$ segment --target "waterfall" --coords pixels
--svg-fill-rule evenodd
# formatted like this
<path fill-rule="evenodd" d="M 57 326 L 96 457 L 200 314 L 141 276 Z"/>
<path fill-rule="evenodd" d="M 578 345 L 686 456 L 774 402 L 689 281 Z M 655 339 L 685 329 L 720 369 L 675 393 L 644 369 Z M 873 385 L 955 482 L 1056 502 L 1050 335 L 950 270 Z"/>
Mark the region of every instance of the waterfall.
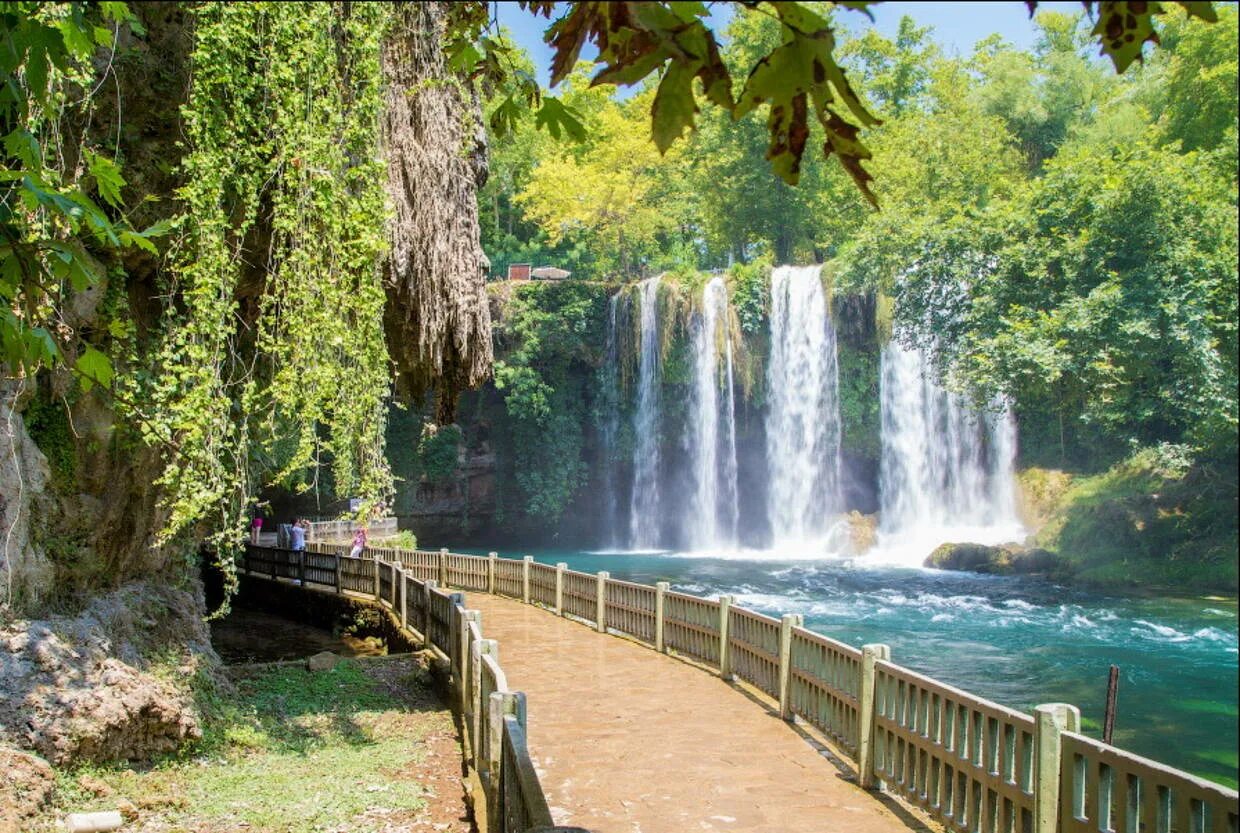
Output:
<path fill-rule="evenodd" d="M 1024 532 L 1017 516 L 1013 476 L 1016 445 L 1016 428 L 1009 407 L 997 407 L 983 412 L 970 407 L 962 397 L 948 393 L 936 381 L 922 350 L 912 350 L 892 342 L 882 350 L 880 386 L 882 455 L 880 477 L 880 547 L 890 559 L 916 567 L 938 545 L 945 542 L 999 543 L 1023 538 Z"/>
<path fill-rule="evenodd" d="M 836 341 L 818 266 L 802 267 L 780 266 L 772 271 L 770 309 L 770 354 L 767 385 L 769 408 L 766 421 L 768 480 L 768 516 L 776 548 L 783 550 L 795 547 L 828 550 L 833 517 L 841 510 L 840 479 L 840 429 Z"/>
<path fill-rule="evenodd" d="M 693 491 L 690 510 L 685 517 L 685 541 L 691 550 L 706 550 L 735 546 L 739 513 L 737 497 L 737 472 L 732 352 L 727 291 L 723 278 L 717 277 L 709 281 L 703 291 L 701 312 L 692 318 L 691 332 L 694 361 L 694 383 L 688 421 L 688 452 L 693 478 Z M 724 362 L 720 372 L 721 346 Z"/>
<path fill-rule="evenodd" d="M 601 455 L 603 463 L 603 506 L 605 531 L 603 541 L 608 548 L 617 548 L 624 543 L 620 533 L 616 457 L 620 418 L 620 372 L 617 322 L 620 298 L 618 294 L 610 297 L 604 361 L 600 389 L 601 409 L 599 430 Z"/>
<path fill-rule="evenodd" d="M 655 277 L 640 283 L 640 360 L 634 428 L 633 480 L 630 505 L 629 542 L 633 549 L 653 549 L 659 546 L 660 518 L 659 472 L 660 386 L 660 346 L 658 320 L 658 300 L 659 278 Z"/>

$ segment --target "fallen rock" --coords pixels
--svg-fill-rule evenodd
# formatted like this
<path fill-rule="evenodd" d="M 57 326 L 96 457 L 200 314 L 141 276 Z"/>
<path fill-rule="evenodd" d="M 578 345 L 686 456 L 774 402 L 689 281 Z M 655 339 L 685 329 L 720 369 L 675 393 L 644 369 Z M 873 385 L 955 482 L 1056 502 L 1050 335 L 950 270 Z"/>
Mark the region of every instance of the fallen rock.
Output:
<path fill-rule="evenodd" d="M 10 622 L 0 627 L 0 742 L 33 750 L 57 766 L 79 761 L 145 760 L 162 753 L 173 752 L 185 742 L 201 736 L 190 683 L 201 670 L 212 675 L 219 662 L 210 645 L 201 597 L 166 585 L 136 583 L 95 600 L 80 616 Z"/>
<path fill-rule="evenodd" d="M 5 774 L 0 780 L 0 833 L 16 833 L 28 829 L 28 821 L 35 817 L 50 797 L 55 785 L 55 775 L 50 765 L 39 757 L 13 749 L 0 747 L 0 771 Z"/>
<path fill-rule="evenodd" d="M 315 672 L 332 670 L 341 661 L 341 657 L 331 652 L 324 651 L 311 656 L 307 660 L 307 664 L 308 670 Z"/>
<path fill-rule="evenodd" d="M 924 566 L 940 569 L 1004 575 L 1011 574 L 1042 574 L 1054 572 L 1060 566 L 1059 557 L 1054 553 L 1040 548 L 1028 548 L 1018 544 L 986 545 L 971 543 L 945 543 L 936 548 L 924 562 Z"/>

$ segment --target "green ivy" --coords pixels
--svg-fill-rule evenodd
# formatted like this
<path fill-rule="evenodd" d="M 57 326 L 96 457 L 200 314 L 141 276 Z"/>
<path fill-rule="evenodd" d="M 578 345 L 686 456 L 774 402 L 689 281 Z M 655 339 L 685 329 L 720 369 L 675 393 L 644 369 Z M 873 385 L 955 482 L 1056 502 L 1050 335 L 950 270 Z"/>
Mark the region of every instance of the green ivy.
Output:
<path fill-rule="evenodd" d="M 378 150 L 378 123 L 381 105 L 379 52 L 388 12 L 380 3 L 322 4 L 214 3 L 193 6 L 192 88 L 182 112 L 187 150 L 181 166 L 183 212 L 176 220 L 177 243 L 170 256 L 176 302 L 166 308 L 161 345 L 124 382 L 131 400 L 152 403 L 143 423 L 146 439 L 171 450 L 158 485 L 164 489 L 169 517 L 163 539 L 196 527 L 224 554 L 241 535 L 248 503 L 264 483 L 296 480 L 297 473 L 329 461 L 336 492 L 376 501 L 390 494 L 393 481 L 384 457 L 384 429 L 390 373 L 382 326 L 384 300 L 379 267 L 385 251 L 385 169 Z"/>

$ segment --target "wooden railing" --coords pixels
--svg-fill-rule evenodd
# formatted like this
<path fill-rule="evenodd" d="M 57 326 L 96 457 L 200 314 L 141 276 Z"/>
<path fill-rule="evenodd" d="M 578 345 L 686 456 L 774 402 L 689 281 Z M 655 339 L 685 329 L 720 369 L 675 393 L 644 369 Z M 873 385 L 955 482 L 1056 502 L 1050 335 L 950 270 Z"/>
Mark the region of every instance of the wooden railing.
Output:
<path fill-rule="evenodd" d="M 438 587 L 436 578 L 417 576 L 444 575 L 486 590 L 487 560 L 444 553 L 372 551 L 362 558 L 348 556 L 339 545 L 315 545 L 311 552 L 248 546 L 238 565 L 243 574 L 293 582 L 303 586 L 364 597 L 391 611 L 410 640 L 446 659 L 450 672 L 453 708 L 461 716 L 467 760 L 482 785 L 487 833 L 589 833 L 581 828 L 555 826 L 527 747 L 525 695 L 510 690 L 499 660 L 497 643 L 483 637 L 477 611 L 464 609 L 464 595 Z"/>
<path fill-rule="evenodd" d="M 398 530 L 398 522 L 396 517 L 383 517 L 364 524 L 348 519 L 313 522 L 309 523 L 306 536 L 308 541 L 317 542 L 325 542 L 333 540 L 343 540 L 351 538 L 358 528 L 365 527 L 370 538 L 378 538 L 395 535 Z"/>
<path fill-rule="evenodd" d="M 887 645 L 850 646 L 805 628 L 799 615 L 785 615 L 779 620 L 739 607 L 727 596 L 714 600 L 672 591 L 666 581 L 651 586 L 613 579 L 605 571 L 594 575 L 522 560 L 452 554 L 443 549 L 439 553 L 378 551 L 371 553 L 447 585 L 514 598 L 604 631 L 626 636 L 660 651 L 682 655 L 769 695 L 784 720 L 800 719 L 820 732 L 856 764 L 862 787 L 886 789 L 952 829 L 969 833 L 1237 833 L 1238 792 L 1078 734 L 1079 710 L 1063 703 L 1038 706 L 1031 715 L 1004 707 L 893 663 Z M 501 767 L 487 801 L 532 795 L 533 768 L 516 761 L 510 777 L 503 770 L 511 721 L 514 749 L 523 748 L 524 705 L 522 695 L 488 690 L 499 712 L 469 718 L 492 731 L 488 766 Z M 327 558 L 310 569 L 279 551 L 253 549 L 252 565 L 263 574 L 331 585 L 334 574 Z M 475 626 L 458 625 L 468 642 L 461 653 L 471 674 L 480 657 L 493 657 L 496 649 Z M 341 587 L 350 591 L 367 574 L 337 547 L 317 545 L 315 550 L 340 557 Z M 440 640 L 443 626 L 426 625 Z"/>

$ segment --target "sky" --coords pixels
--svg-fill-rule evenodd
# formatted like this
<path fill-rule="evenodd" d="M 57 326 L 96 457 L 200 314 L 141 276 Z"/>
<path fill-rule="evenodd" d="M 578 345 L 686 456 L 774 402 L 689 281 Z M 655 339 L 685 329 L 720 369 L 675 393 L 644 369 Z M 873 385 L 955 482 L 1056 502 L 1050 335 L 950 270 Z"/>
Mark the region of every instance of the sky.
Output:
<path fill-rule="evenodd" d="M 902 15 L 909 15 L 920 25 L 933 27 L 932 36 L 947 53 L 966 56 L 972 52 L 974 44 L 996 32 L 1016 46 L 1026 48 L 1033 44 L 1035 33 L 1025 3 L 1018 0 L 1000 0 L 996 2 L 883 2 L 872 7 L 875 28 L 887 37 L 894 38 Z M 541 39 L 549 21 L 522 11 L 516 2 L 497 2 L 498 22 L 509 29 L 515 41 L 529 52 L 536 66 L 539 81 L 546 86 L 552 51 Z M 840 9 L 837 19 L 859 32 L 870 24 L 863 13 Z M 726 3 L 712 3 L 711 28 L 722 29 L 730 18 L 731 6 Z M 1067 12 L 1083 11 L 1080 2 L 1040 2 L 1039 9 Z M 589 57 L 583 49 L 583 57 Z"/>

